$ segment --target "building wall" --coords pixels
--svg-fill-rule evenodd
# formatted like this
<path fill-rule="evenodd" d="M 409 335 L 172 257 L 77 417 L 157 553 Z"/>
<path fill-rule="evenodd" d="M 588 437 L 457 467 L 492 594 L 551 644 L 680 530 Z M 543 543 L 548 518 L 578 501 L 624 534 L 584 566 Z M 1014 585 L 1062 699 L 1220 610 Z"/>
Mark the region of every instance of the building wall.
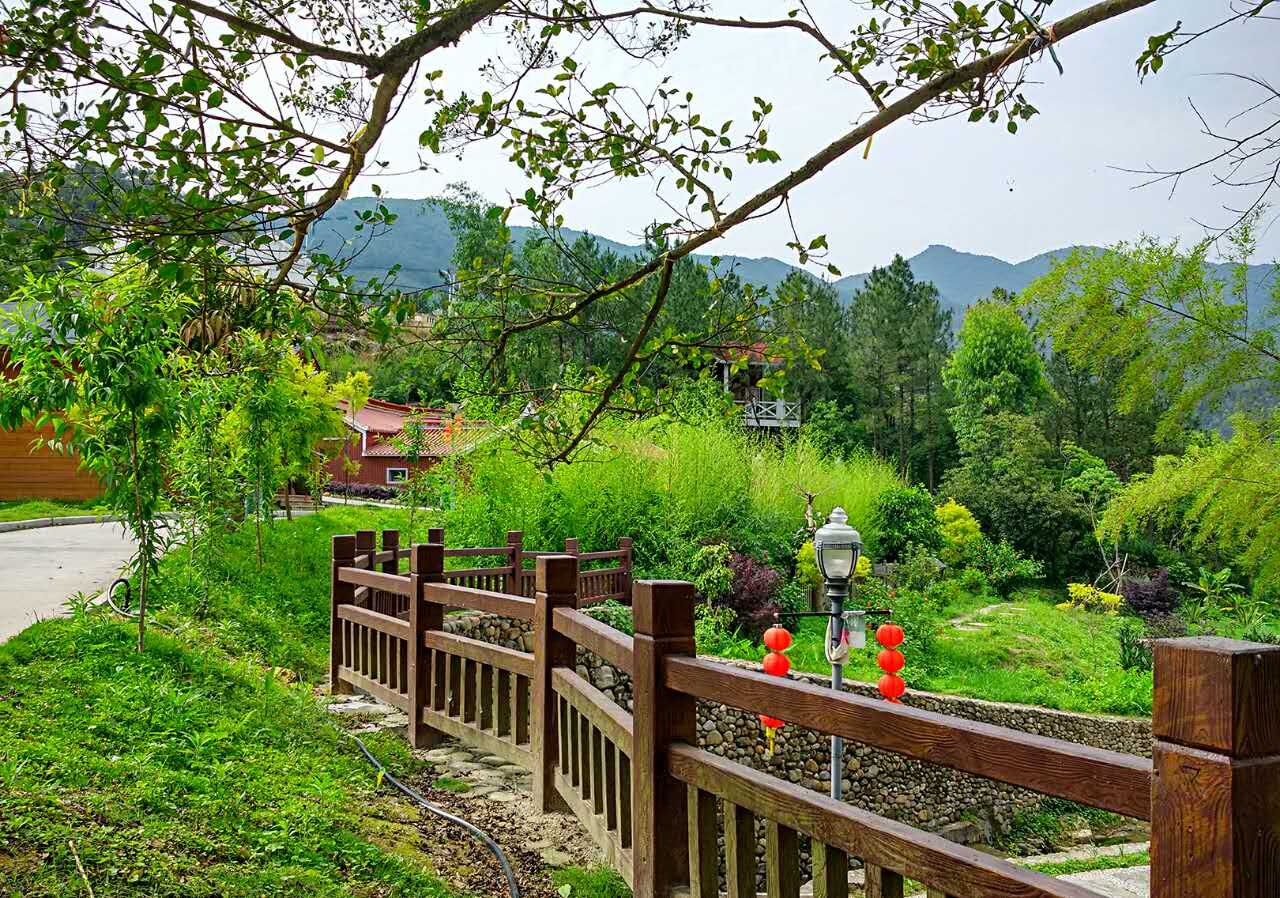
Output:
<path fill-rule="evenodd" d="M 359 463 L 360 471 L 350 476 L 350 482 L 382 485 L 386 485 L 387 469 L 392 468 L 409 468 L 411 472 L 430 469 L 440 460 L 433 457 L 423 459 L 415 463 L 409 463 L 405 459 L 381 457 L 365 458 L 360 455 L 360 448 L 358 444 L 351 448 L 351 460 Z M 343 465 L 343 458 L 339 456 L 328 463 L 326 467 L 335 482 L 342 483 L 348 481 Z"/>
<path fill-rule="evenodd" d="M 53 436 L 49 428 L 39 432 L 28 423 L 17 430 L 0 430 L 0 500 L 9 500 L 31 498 L 49 498 L 69 500 L 83 500 L 95 498 L 102 493 L 100 482 L 90 474 L 80 469 L 78 457 L 58 454 L 43 446 L 31 452 L 32 442 L 39 437 L 45 441 Z"/>

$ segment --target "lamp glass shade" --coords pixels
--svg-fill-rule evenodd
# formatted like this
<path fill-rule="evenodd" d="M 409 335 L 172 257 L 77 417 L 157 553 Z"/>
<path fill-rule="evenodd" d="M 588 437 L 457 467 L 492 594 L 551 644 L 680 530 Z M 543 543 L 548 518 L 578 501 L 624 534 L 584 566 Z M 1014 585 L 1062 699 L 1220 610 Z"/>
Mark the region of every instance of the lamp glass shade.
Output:
<path fill-rule="evenodd" d="M 865 611 L 858 610 L 846 613 L 844 630 L 847 635 L 848 645 L 852 648 L 864 648 L 866 644 L 867 629 Z"/>
<path fill-rule="evenodd" d="M 848 581 L 855 570 L 862 546 L 862 542 L 859 533 L 847 524 L 847 515 L 842 508 L 836 507 L 831 513 L 827 522 L 815 533 L 814 546 L 817 566 L 824 579 L 830 581 Z"/>

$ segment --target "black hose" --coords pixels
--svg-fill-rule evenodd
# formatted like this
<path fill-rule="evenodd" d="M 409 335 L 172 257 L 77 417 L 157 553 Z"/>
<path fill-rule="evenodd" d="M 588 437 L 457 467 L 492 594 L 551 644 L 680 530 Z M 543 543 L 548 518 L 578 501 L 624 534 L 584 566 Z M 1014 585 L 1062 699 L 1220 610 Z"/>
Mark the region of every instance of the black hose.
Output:
<path fill-rule="evenodd" d="M 465 829 L 493 853 L 506 877 L 511 898 L 520 898 L 520 890 L 510 863 L 503 851 L 491 837 L 474 825 L 426 801 L 417 791 L 401 782 L 391 775 L 371 752 L 360 738 L 351 733 L 339 728 L 340 732 L 354 740 L 368 761 L 380 772 L 382 780 L 390 784 L 426 811 Z"/>

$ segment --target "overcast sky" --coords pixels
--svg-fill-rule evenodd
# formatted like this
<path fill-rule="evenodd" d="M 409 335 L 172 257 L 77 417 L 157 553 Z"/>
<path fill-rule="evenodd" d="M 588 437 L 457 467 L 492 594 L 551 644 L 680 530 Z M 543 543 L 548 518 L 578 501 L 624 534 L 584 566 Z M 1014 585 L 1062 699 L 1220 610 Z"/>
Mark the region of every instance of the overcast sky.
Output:
<path fill-rule="evenodd" d="M 1003 126 L 971 125 L 960 119 L 922 125 L 901 121 L 876 137 L 867 161 L 859 151 L 844 158 L 792 195 L 793 209 L 803 235 L 828 234 L 832 260 L 847 274 L 885 263 L 897 252 L 910 256 L 935 243 L 1015 261 L 1066 245 L 1110 243 L 1146 234 L 1195 240 L 1205 233 L 1196 221 L 1227 222 L 1223 205 L 1245 199 L 1214 185 L 1207 171 L 1184 180 L 1171 198 L 1167 185 L 1135 190 L 1141 179 L 1118 168 L 1181 168 L 1213 153 L 1215 142 L 1200 134 L 1189 97 L 1215 126 L 1261 98 L 1256 90 L 1217 73 L 1234 70 L 1280 83 L 1280 22 L 1253 21 L 1221 30 L 1173 56 L 1159 74 L 1139 84 L 1134 63 L 1149 35 L 1167 30 L 1180 19 L 1189 24 L 1214 21 L 1227 11 L 1227 0 L 1158 0 L 1150 6 L 1058 44 L 1066 75 L 1061 77 L 1046 56 L 1035 66 L 1027 95 L 1042 112 L 1012 137 Z M 701 28 L 661 66 L 619 60 L 603 46 L 575 54 L 597 80 L 648 84 L 664 73 L 694 92 L 705 121 L 748 121 L 753 96 L 763 96 L 775 105 L 769 142 L 784 158 L 775 166 L 735 166 L 732 198 L 740 200 L 790 169 L 856 121 L 866 110 L 866 100 L 847 84 L 828 82 L 809 38 L 798 35 Z M 389 196 L 425 197 L 460 179 L 498 203 L 526 188 L 522 177 L 495 145 L 468 150 L 463 160 L 435 158 L 435 171 L 360 179 L 354 192 L 366 193 L 375 180 Z M 646 223 L 665 215 L 650 182 L 634 180 L 585 191 L 565 208 L 566 224 L 624 242 L 636 242 Z M 740 226 L 711 247 L 714 252 L 793 259 L 785 216 Z M 423 115 L 409 106 L 385 136 L 380 156 L 389 172 L 413 168 Z M 438 61 L 451 85 L 462 85 L 500 39 L 494 35 L 450 51 Z M 734 0 L 716 9 L 755 18 L 783 15 L 787 4 Z M 1280 258 L 1280 224 L 1267 231 L 1258 262 Z M 829 9 L 835 22 L 854 5 L 845 0 L 810 4 L 821 21 Z M 1078 0 L 1057 0 L 1053 19 L 1088 5 Z"/>

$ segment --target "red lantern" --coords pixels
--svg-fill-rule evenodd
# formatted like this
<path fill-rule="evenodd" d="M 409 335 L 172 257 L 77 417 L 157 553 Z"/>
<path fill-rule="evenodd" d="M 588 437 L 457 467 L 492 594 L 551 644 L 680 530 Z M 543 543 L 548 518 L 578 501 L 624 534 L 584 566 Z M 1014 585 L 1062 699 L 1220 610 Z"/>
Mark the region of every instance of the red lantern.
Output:
<path fill-rule="evenodd" d="M 878 683 L 879 690 L 886 699 L 891 702 L 897 703 L 899 698 L 905 693 L 906 685 L 904 680 L 895 674 L 887 673 L 881 677 Z"/>
<path fill-rule="evenodd" d="M 767 729 L 772 730 L 776 730 L 784 726 L 784 721 L 763 714 L 759 716 L 761 724 Z"/>
<path fill-rule="evenodd" d="M 763 665 L 763 670 L 767 675 L 781 677 L 786 676 L 789 671 L 791 664 L 787 656 L 778 652 L 771 652 L 764 658 Z"/>
<path fill-rule="evenodd" d="M 784 652 L 792 643 L 792 638 L 790 633 L 784 628 L 776 626 L 766 630 L 763 636 L 763 641 L 766 647 L 775 652 Z"/>
<path fill-rule="evenodd" d="M 901 626 L 891 622 L 887 622 L 879 627 L 876 632 L 877 641 L 884 647 L 890 649 L 895 648 L 904 641 L 905 635 Z"/>
<path fill-rule="evenodd" d="M 890 674 L 896 674 L 905 666 L 905 658 L 902 653 L 894 649 L 885 649 L 878 653 L 877 659 L 879 667 L 886 672 Z"/>

